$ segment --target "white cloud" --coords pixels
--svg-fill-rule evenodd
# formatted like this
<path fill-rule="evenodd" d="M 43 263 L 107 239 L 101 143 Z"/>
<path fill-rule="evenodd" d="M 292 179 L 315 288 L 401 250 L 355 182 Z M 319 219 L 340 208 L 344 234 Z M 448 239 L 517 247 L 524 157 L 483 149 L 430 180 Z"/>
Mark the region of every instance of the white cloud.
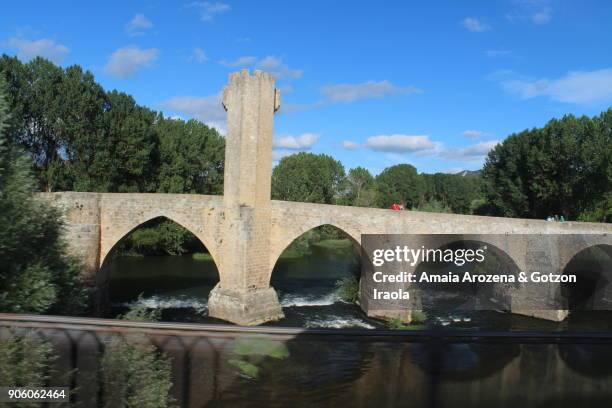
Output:
<path fill-rule="evenodd" d="M 517 75 L 513 70 L 505 69 L 501 69 L 492 72 L 486 75 L 484 79 L 491 81 L 500 81 L 502 82 L 517 76 Z"/>
<path fill-rule="evenodd" d="M 474 32 L 482 32 L 486 31 L 491 30 L 491 26 L 473 17 L 467 17 L 462 21 L 462 25 L 468 30 Z"/>
<path fill-rule="evenodd" d="M 229 11 L 231 7 L 228 4 L 220 2 L 197 1 L 190 4 L 190 6 L 196 9 L 200 12 L 200 19 L 205 22 L 210 22 L 214 19 L 215 15 L 221 14 Z"/>
<path fill-rule="evenodd" d="M 232 61 L 223 60 L 219 61 L 219 65 L 220 64 L 227 67 L 233 67 L 231 68 L 238 67 L 249 66 L 253 64 L 257 61 L 257 58 L 253 56 L 242 56 Z"/>
<path fill-rule="evenodd" d="M 282 100 L 280 108 L 279 113 L 284 114 L 289 114 L 297 112 L 305 111 L 311 109 L 320 107 L 322 105 L 319 103 L 314 103 L 300 104 L 285 102 Z"/>
<path fill-rule="evenodd" d="M 546 96 L 555 101 L 567 103 L 580 104 L 591 104 L 612 101 L 612 69 L 611 68 L 592 71 L 573 71 L 560 78 L 551 80 L 546 78 L 534 80 L 522 79 L 506 79 L 501 81 L 501 85 L 507 92 L 515 94 L 524 99 L 528 99 L 540 96 Z"/>
<path fill-rule="evenodd" d="M 181 113 L 199 120 L 210 126 L 217 128 L 223 135 L 225 131 L 226 113 L 221 104 L 221 93 L 204 97 L 190 96 L 177 96 L 160 103 L 161 108 Z"/>
<path fill-rule="evenodd" d="M 461 172 L 465 170 L 464 168 L 460 167 L 451 167 L 453 168 L 449 168 L 443 171 L 443 173 L 450 174 L 456 174 Z"/>
<path fill-rule="evenodd" d="M 485 55 L 492 58 L 503 57 L 507 57 L 512 55 L 512 51 L 504 49 L 493 49 L 485 51 Z"/>
<path fill-rule="evenodd" d="M 290 85 L 286 84 L 287 85 L 280 86 L 278 89 L 280 90 L 281 94 L 289 94 L 294 92 L 294 88 Z"/>
<path fill-rule="evenodd" d="M 105 67 L 105 72 L 110 75 L 123 79 L 133 77 L 138 71 L 151 65 L 152 62 L 156 60 L 160 51 L 154 48 L 144 49 L 134 46 L 128 46 L 117 50 L 111 55 Z"/>
<path fill-rule="evenodd" d="M 552 1 L 548 0 L 514 0 L 514 9 L 506 15 L 507 19 L 512 22 L 529 22 L 536 25 L 543 25 L 548 23 L 552 20 L 553 9 L 550 5 Z"/>
<path fill-rule="evenodd" d="M 199 63 L 203 63 L 209 60 L 204 50 L 198 47 L 195 47 L 189 59 L 190 62 L 194 61 Z"/>
<path fill-rule="evenodd" d="M 368 149 L 384 153 L 387 159 L 397 162 L 405 162 L 406 158 L 406 154 L 411 154 L 417 157 L 434 157 L 445 162 L 449 160 L 463 162 L 468 162 L 472 165 L 481 164 L 491 149 L 501 142 L 497 140 L 485 141 L 462 147 L 448 147 L 442 142 L 433 140 L 427 135 L 414 135 L 395 134 L 391 135 L 380 135 L 367 138 L 364 146 Z M 464 169 L 455 168 L 459 171 Z"/>
<path fill-rule="evenodd" d="M 24 61 L 28 61 L 38 56 L 45 58 L 59 64 L 69 52 L 69 48 L 65 45 L 59 44 L 52 40 L 44 38 L 42 39 L 32 41 L 17 37 L 12 37 L 7 42 L 8 47 L 17 49 L 17 56 Z"/>
<path fill-rule="evenodd" d="M 257 62 L 255 66 L 259 69 L 269 72 L 276 76 L 278 78 L 300 78 L 303 74 L 302 70 L 293 69 L 284 64 L 281 59 L 273 56 L 266 56 L 266 57 Z"/>
<path fill-rule="evenodd" d="M 298 150 L 309 150 L 316 143 L 320 136 L 320 135 L 313 133 L 304 133 L 298 136 L 289 135 L 273 139 L 273 148 L 279 149 Z"/>
<path fill-rule="evenodd" d="M 531 20 L 534 24 L 539 25 L 547 24 L 551 20 L 552 14 L 552 8 L 548 7 L 546 7 L 542 9 L 531 14 Z"/>
<path fill-rule="evenodd" d="M 272 157 L 273 161 L 277 162 L 279 161 L 283 158 L 291 155 L 296 153 L 298 152 L 290 151 L 281 151 L 273 150 L 272 155 Z"/>
<path fill-rule="evenodd" d="M 347 150 L 356 150 L 359 148 L 359 144 L 353 141 L 349 140 L 343 140 L 342 142 L 342 146 Z"/>
<path fill-rule="evenodd" d="M 449 159 L 465 161 L 480 161 L 484 159 L 490 150 L 496 146 L 500 142 L 496 140 L 491 141 L 481 142 L 462 148 L 448 148 L 441 151 L 439 156 Z"/>
<path fill-rule="evenodd" d="M 132 36 L 136 36 L 143 35 L 146 29 L 153 28 L 153 23 L 142 14 L 136 14 L 128 24 L 127 23 L 126 29 L 127 33 Z"/>
<path fill-rule="evenodd" d="M 273 141 L 273 149 L 272 156 L 274 161 L 278 161 L 287 156 L 303 151 L 307 151 L 311 149 L 313 145 L 317 142 L 320 136 L 319 134 L 311 133 L 304 133 L 297 136 L 289 135 L 276 138 Z"/>
<path fill-rule="evenodd" d="M 471 129 L 469 129 L 464 131 L 463 130 L 462 135 L 465 137 L 469 138 L 473 138 L 473 139 L 482 137 L 487 135 L 489 134 L 483 131 Z"/>
<path fill-rule="evenodd" d="M 382 98 L 387 95 L 402 94 L 421 93 L 420 89 L 413 87 L 400 87 L 396 86 L 389 81 L 385 80 L 381 81 L 371 81 L 355 84 L 339 84 L 326 86 L 321 88 L 321 92 L 328 102 L 337 103 L 346 103 L 353 102 L 358 100 L 376 98 Z"/>
<path fill-rule="evenodd" d="M 365 147 L 375 151 L 394 153 L 405 153 L 422 152 L 435 149 L 438 147 L 438 143 L 430 140 L 428 135 L 414 135 L 394 134 L 392 135 L 380 135 L 367 138 L 365 145 Z"/>
<path fill-rule="evenodd" d="M 283 62 L 280 58 L 273 56 L 267 56 L 258 60 L 258 58 L 253 56 L 243 56 L 231 61 L 223 60 L 219 61 L 220 64 L 227 67 L 245 67 L 252 66 L 256 69 L 263 70 L 272 74 L 278 78 L 299 78 L 303 75 L 303 70 L 293 69 L 291 68 Z"/>

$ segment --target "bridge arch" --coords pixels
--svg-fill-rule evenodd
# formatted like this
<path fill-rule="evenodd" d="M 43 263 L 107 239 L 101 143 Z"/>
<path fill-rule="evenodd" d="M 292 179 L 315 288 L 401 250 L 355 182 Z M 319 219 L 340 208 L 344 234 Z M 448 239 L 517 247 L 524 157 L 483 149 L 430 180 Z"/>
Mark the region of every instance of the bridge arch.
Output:
<path fill-rule="evenodd" d="M 357 248 L 361 249 L 361 235 L 356 229 L 338 224 L 332 221 L 326 221 L 314 220 L 316 221 L 307 222 L 296 225 L 278 225 L 275 232 L 272 236 L 270 252 L 271 253 L 270 264 L 270 274 L 278 261 L 282 253 L 297 239 L 309 231 L 313 230 L 320 227 L 327 226 L 333 227 L 346 235 Z"/>
<path fill-rule="evenodd" d="M 104 314 L 115 315 L 134 305 L 139 305 L 160 310 L 171 309 L 169 317 L 175 313 L 192 313 L 191 308 L 200 316 L 207 308 L 207 298 L 210 290 L 220 281 L 219 264 L 202 239 L 185 226 L 166 216 L 156 216 L 134 227 L 119 239 L 115 243 L 105 257 L 96 277 L 100 291 L 98 297 Z M 140 230 L 140 236 L 132 235 Z M 128 256 L 132 252 L 140 256 Z"/>
<path fill-rule="evenodd" d="M 450 271 L 461 276 L 468 271 L 474 275 L 479 274 L 513 275 L 516 283 L 445 283 L 437 284 L 428 283 L 415 285 L 421 292 L 421 300 L 424 308 L 439 307 L 460 309 L 467 310 L 498 310 L 511 311 L 513 302 L 512 297 L 516 294 L 515 290 L 519 288 L 518 275 L 521 270 L 519 260 L 514 258 L 511 251 L 504 247 L 504 242 L 494 235 L 465 236 L 465 239 L 448 235 L 430 235 L 425 238 L 430 241 L 425 244 L 425 248 L 446 249 L 473 249 L 484 249 L 484 260 L 480 262 L 466 262 L 461 265 L 452 263 L 430 262 L 419 262 L 414 269 L 418 277 L 425 272 L 439 274 L 445 274 Z M 438 298 L 437 291 L 445 291 L 449 293 L 455 293 L 455 296 Z"/>
<path fill-rule="evenodd" d="M 588 239 L 583 235 L 581 241 L 567 240 L 560 246 L 560 270 L 564 271 L 573 260 L 579 255 L 585 251 L 594 250 L 601 252 L 601 254 L 612 258 L 612 236 L 608 236 L 607 243 L 605 239 L 597 241 L 593 239 Z"/>
<path fill-rule="evenodd" d="M 296 223 L 292 225 L 287 225 L 279 222 L 272 225 L 274 230 L 272 235 L 270 252 L 271 256 L 270 261 L 271 273 L 281 254 L 297 239 L 309 231 L 322 226 L 330 226 L 335 228 L 344 233 L 352 242 L 357 248 L 361 248 L 361 233 L 355 228 L 343 225 L 330 220 L 309 220 L 302 223 Z"/>
<path fill-rule="evenodd" d="M 609 300 L 612 296 L 612 245 L 608 244 L 583 245 L 569 255 L 566 262 L 563 266 L 561 273 L 576 275 L 577 282 L 563 284 L 563 295 L 567 298 L 569 310 L 612 310 L 612 302 Z"/>
<path fill-rule="evenodd" d="M 295 236 L 291 235 L 291 240 L 284 246 L 271 266 L 269 281 L 281 297 L 281 303 L 282 307 L 295 306 L 324 306 L 335 302 L 338 281 L 350 277 L 358 278 L 360 267 L 359 254 L 360 244 L 353 236 L 343 229 L 332 224 L 325 223 L 314 226 Z M 311 232 L 317 235 L 312 236 Z"/>
<path fill-rule="evenodd" d="M 114 222 L 102 229 L 101 234 L 100 259 L 100 268 L 103 268 L 108 257 L 122 240 L 140 227 L 153 220 L 163 218 L 173 222 L 184 228 L 191 233 L 206 247 L 218 268 L 219 268 L 217 246 L 214 238 L 210 232 L 200 226 L 194 224 L 194 220 L 188 219 L 175 214 L 167 214 L 163 212 L 137 216 L 133 217 L 127 216 L 120 217 L 122 222 Z"/>

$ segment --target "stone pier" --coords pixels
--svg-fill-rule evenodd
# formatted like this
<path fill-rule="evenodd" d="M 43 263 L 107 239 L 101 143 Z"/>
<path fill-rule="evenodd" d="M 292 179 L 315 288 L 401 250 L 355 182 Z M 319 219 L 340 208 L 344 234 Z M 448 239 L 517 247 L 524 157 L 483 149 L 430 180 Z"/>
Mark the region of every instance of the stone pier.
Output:
<path fill-rule="evenodd" d="M 272 159 L 273 115 L 279 109 L 280 96 L 272 76 L 257 70 L 252 76 L 244 70 L 230 76 L 229 84 L 223 91 L 223 105 L 227 112 L 227 124 L 228 128 L 225 151 L 223 240 L 220 244 L 220 269 L 224 271 L 218 284 L 211 293 L 209 299 L 209 316 L 246 325 L 257 324 L 284 317 L 276 292 L 269 284 L 268 276 L 272 266 L 270 262 L 271 189 Z"/>

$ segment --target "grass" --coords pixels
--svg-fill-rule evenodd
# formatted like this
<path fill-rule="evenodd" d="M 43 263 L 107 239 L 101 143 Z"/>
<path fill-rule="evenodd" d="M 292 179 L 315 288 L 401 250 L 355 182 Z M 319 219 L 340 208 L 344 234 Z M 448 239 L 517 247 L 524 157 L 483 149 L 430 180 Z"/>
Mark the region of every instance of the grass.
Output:
<path fill-rule="evenodd" d="M 213 261 L 213 260 L 212 256 L 208 253 L 197 252 L 192 254 L 192 259 L 200 261 Z"/>
<path fill-rule="evenodd" d="M 352 247 L 353 243 L 348 239 L 326 239 L 312 244 L 313 246 L 317 246 L 322 248 L 331 249 L 346 249 Z"/>
<path fill-rule="evenodd" d="M 426 313 L 421 310 L 415 310 L 411 312 L 411 323 L 407 324 L 403 322 L 400 318 L 394 318 L 388 321 L 388 325 L 390 329 L 397 330 L 420 330 L 428 328 L 424 323 L 426 321 L 427 317 Z"/>

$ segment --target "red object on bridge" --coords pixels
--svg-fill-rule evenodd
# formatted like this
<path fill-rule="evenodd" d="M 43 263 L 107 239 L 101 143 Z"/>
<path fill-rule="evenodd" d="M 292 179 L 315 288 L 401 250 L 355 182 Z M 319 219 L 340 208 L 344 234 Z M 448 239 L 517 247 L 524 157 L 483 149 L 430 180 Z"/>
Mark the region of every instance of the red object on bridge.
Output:
<path fill-rule="evenodd" d="M 390 208 L 393 210 L 397 211 L 401 210 L 401 206 L 399 204 L 395 203 L 393 203 Z"/>

